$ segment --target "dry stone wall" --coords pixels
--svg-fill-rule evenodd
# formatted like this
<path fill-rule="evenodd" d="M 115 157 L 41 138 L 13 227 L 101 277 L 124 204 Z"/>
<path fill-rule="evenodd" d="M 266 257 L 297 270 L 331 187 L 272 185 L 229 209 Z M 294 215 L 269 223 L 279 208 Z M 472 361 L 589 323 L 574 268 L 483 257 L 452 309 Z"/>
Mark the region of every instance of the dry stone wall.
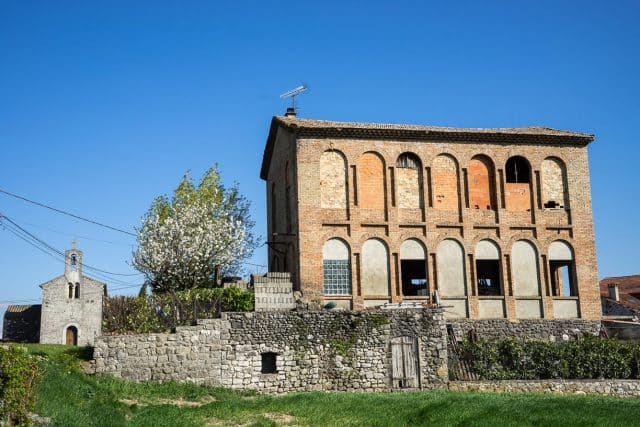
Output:
<path fill-rule="evenodd" d="M 516 392 L 539 393 L 568 394 L 577 394 L 581 395 L 588 394 L 618 396 L 625 397 L 640 396 L 640 381 L 636 380 L 621 380 L 610 379 L 606 380 L 518 380 L 496 381 L 451 381 L 448 386 L 450 390 L 461 391 L 502 392 L 509 393 Z"/>
<path fill-rule="evenodd" d="M 413 310 L 278 312 L 224 313 L 221 319 L 203 320 L 196 326 L 178 328 L 175 334 L 120 335 L 99 337 L 95 345 L 94 364 L 97 373 L 112 374 L 136 381 L 159 381 L 174 380 L 222 386 L 234 389 L 251 389 L 263 392 L 282 392 L 312 390 L 345 390 L 376 391 L 393 389 L 395 383 L 392 378 L 392 346 L 393 340 L 403 336 L 403 342 L 414 342 L 417 371 L 416 383 L 412 383 L 414 388 L 440 387 L 448 380 L 446 330 L 442 312 L 438 310 L 418 309 Z M 265 372 L 264 360 L 275 353 L 275 372 Z"/>

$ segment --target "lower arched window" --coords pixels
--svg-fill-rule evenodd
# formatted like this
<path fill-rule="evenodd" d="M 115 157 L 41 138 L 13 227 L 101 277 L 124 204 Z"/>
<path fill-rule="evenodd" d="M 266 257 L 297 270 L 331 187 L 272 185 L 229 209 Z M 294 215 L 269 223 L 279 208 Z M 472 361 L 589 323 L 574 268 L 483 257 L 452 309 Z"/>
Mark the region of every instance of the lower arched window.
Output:
<path fill-rule="evenodd" d="M 526 240 L 519 240 L 514 243 L 511 252 L 511 263 L 514 291 L 514 296 L 539 296 L 540 292 L 538 266 L 537 259 L 537 252 L 533 244 Z"/>
<path fill-rule="evenodd" d="M 573 252 L 570 246 L 563 241 L 553 241 L 550 246 L 548 251 L 549 259 L 549 268 L 553 292 L 555 296 L 577 296 L 578 292 L 575 279 L 575 265 L 573 257 Z"/>
<path fill-rule="evenodd" d="M 400 260 L 402 287 L 402 294 L 405 296 L 427 296 L 426 251 L 422 243 L 415 239 L 408 239 L 403 242 L 400 248 Z"/>
<path fill-rule="evenodd" d="M 478 242 L 475 249 L 476 265 L 476 275 L 478 291 L 478 295 L 483 296 L 491 296 L 502 295 L 500 252 L 498 246 L 491 240 L 485 239 Z"/>
<path fill-rule="evenodd" d="M 323 249 L 323 293 L 327 295 L 344 294 L 351 294 L 351 280 L 350 251 L 348 245 L 341 239 L 334 238 L 325 242 Z"/>
<path fill-rule="evenodd" d="M 389 257 L 387 248 L 384 242 L 374 238 L 364 242 L 362 249 L 362 287 L 364 295 L 389 296 Z"/>
<path fill-rule="evenodd" d="M 445 239 L 438 244 L 437 251 L 437 276 L 438 286 L 441 296 L 462 296 L 466 295 L 464 255 L 464 251 L 460 243 L 453 239 Z"/>

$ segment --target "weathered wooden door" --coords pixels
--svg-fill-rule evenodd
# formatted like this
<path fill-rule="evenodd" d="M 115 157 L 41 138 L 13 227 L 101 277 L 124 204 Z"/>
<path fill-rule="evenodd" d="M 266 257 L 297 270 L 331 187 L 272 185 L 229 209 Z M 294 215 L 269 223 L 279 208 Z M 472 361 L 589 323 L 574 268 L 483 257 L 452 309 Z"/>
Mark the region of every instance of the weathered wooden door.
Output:
<path fill-rule="evenodd" d="M 398 337 L 391 340 L 392 368 L 392 384 L 394 388 L 419 388 L 419 367 L 417 353 L 417 347 L 415 338 L 409 337 Z"/>
<path fill-rule="evenodd" d="M 71 326 L 67 328 L 66 333 L 66 345 L 71 345 L 76 346 L 77 344 L 77 328 L 73 326 Z"/>

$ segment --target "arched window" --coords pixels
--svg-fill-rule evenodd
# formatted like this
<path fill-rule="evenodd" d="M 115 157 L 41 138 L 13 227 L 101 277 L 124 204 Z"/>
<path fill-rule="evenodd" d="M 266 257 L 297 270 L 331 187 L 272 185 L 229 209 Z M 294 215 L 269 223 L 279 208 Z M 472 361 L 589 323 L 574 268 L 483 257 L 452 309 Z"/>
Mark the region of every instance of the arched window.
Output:
<path fill-rule="evenodd" d="M 357 165 L 358 207 L 366 209 L 385 209 L 385 204 L 384 166 L 382 159 L 376 154 L 372 152 L 366 152 L 359 159 Z"/>
<path fill-rule="evenodd" d="M 74 298 L 74 287 L 73 283 L 69 282 L 68 285 L 68 298 L 70 299 Z"/>
<path fill-rule="evenodd" d="M 74 290 L 75 288 L 74 296 L 76 299 L 80 298 L 80 285 L 79 283 L 75 283 Z"/>
<path fill-rule="evenodd" d="M 426 250 L 423 244 L 416 239 L 408 239 L 403 242 L 400 248 L 400 260 L 402 288 L 402 294 L 405 296 L 427 296 Z"/>
<path fill-rule="evenodd" d="M 76 271 L 78 270 L 77 255 L 77 254 L 73 253 L 75 254 L 71 254 L 70 259 L 70 267 L 72 271 Z"/>
<path fill-rule="evenodd" d="M 439 292 L 441 296 L 462 296 L 466 295 L 466 287 L 464 257 L 464 251 L 460 243 L 453 239 L 445 239 L 438 244 L 437 251 L 437 279 Z"/>
<path fill-rule="evenodd" d="M 531 178 L 531 170 L 528 161 L 523 157 L 519 156 L 515 156 L 508 159 L 505 166 L 506 180 L 505 190 L 506 208 L 510 211 L 520 212 L 531 211 L 531 206 L 530 186 Z"/>
<path fill-rule="evenodd" d="M 347 163 L 343 154 L 338 151 L 330 150 L 323 153 L 320 159 L 320 179 L 321 201 L 321 208 L 327 208 L 334 209 L 345 208 L 348 206 L 347 183 Z"/>
<path fill-rule="evenodd" d="M 549 247 L 548 255 L 549 259 L 549 268 L 553 293 L 556 296 L 578 296 L 578 291 L 575 279 L 575 265 L 572 248 L 565 241 L 553 241 Z"/>
<path fill-rule="evenodd" d="M 547 158 L 542 163 L 542 190 L 544 207 L 548 209 L 561 208 L 568 208 L 568 193 L 566 187 L 566 170 L 564 165 L 559 159 L 553 158 Z"/>
<path fill-rule="evenodd" d="M 458 168 L 456 160 L 448 155 L 438 155 L 434 160 L 432 164 L 433 200 L 435 210 L 458 211 L 459 207 L 458 176 Z"/>
<path fill-rule="evenodd" d="M 351 294 L 351 278 L 350 253 L 348 245 L 341 239 L 334 238 L 326 241 L 323 247 L 323 293 L 326 295 L 347 294 Z"/>
<path fill-rule="evenodd" d="M 475 249 L 476 278 L 478 289 L 478 295 L 482 296 L 497 295 L 502 295 L 500 251 L 497 245 L 491 240 L 485 239 L 478 242 Z"/>
<path fill-rule="evenodd" d="M 513 281 L 513 290 L 515 296 L 540 296 L 539 275 L 537 257 L 537 252 L 532 243 L 526 240 L 518 240 L 513 244 L 511 252 L 511 265 Z"/>
<path fill-rule="evenodd" d="M 515 156 L 508 159 L 506 165 L 506 183 L 530 183 L 531 176 L 530 171 L 529 162 L 523 157 L 519 156 Z"/>
<path fill-rule="evenodd" d="M 495 209 L 494 169 L 491 160 L 484 156 L 474 156 L 469 163 L 469 204 L 471 209 L 482 209 L 491 210 Z"/>
<path fill-rule="evenodd" d="M 420 159 L 414 153 L 403 153 L 398 158 L 396 165 L 395 177 L 396 183 L 397 205 L 400 208 L 421 208 L 423 204 L 422 191 L 422 168 Z"/>
<path fill-rule="evenodd" d="M 77 346 L 78 342 L 78 331 L 76 327 L 74 326 L 70 326 L 66 329 L 65 334 L 65 343 L 66 345 L 70 345 Z"/>
<path fill-rule="evenodd" d="M 362 287 L 364 295 L 389 295 L 389 257 L 386 245 L 381 240 L 373 238 L 364 242 L 362 249 Z"/>

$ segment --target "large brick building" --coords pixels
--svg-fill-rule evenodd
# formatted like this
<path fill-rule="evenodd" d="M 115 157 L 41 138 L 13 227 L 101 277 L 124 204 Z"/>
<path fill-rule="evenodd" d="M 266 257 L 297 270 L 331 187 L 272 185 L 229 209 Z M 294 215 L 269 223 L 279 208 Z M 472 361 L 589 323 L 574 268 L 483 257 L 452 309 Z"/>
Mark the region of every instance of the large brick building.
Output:
<path fill-rule="evenodd" d="M 570 318 L 599 319 L 601 314 L 593 229 L 587 149 L 594 135 L 539 127 L 487 129 L 337 122 L 303 119 L 291 115 L 273 118 L 263 158 L 261 177 L 267 183 L 269 271 L 291 271 L 295 287 L 308 301 L 333 302 L 340 307 L 360 309 L 389 302 L 426 301 L 438 296 L 449 317 L 490 318 Z"/>

